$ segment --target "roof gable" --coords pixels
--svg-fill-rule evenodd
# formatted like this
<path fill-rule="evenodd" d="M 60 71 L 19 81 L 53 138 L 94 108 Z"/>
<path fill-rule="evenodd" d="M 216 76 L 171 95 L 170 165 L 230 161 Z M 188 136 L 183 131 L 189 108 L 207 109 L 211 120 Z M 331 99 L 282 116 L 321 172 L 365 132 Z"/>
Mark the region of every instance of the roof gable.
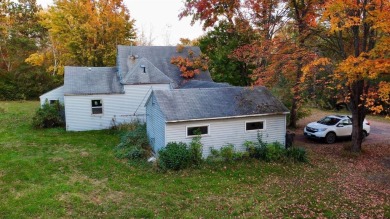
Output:
<path fill-rule="evenodd" d="M 156 83 L 163 84 L 168 84 L 174 82 L 145 58 L 137 59 L 129 57 L 127 64 L 127 66 L 129 70 L 125 73 L 121 82 L 123 84 L 158 84 Z"/>
<path fill-rule="evenodd" d="M 245 87 L 221 87 L 217 88 L 182 89 L 172 90 L 158 90 L 152 91 L 161 110 L 165 116 L 167 121 L 181 121 L 213 118 L 232 117 L 258 115 L 288 113 L 288 109 L 264 87 L 247 88 Z"/>
<path fill-rule="evenodd" d="M 175 65 L 171 64 L 171 58 L 179 56 L 186 57 L 188 56 L 188 50 L 192 50 L 195 56 L 197 56 L 201 53 L 199 47 L 185 47 L 182 52 L 177 52 L 176 46 L 126 46 L 118 45 L 117 50 L 118 50 L 117 63 L 119 73 L 124 79 L 124 75 L 130 70 L 128 64 L 130 56 L 140 59 L 145 58 L 157 68 L 174 82 L 174 87 L 179 87 L 185 80 L 181 75 L 179 68 Z M 195 80 L 212 81 L 209 71 L 200 71 L 202 72 L 194 77 Z"/>

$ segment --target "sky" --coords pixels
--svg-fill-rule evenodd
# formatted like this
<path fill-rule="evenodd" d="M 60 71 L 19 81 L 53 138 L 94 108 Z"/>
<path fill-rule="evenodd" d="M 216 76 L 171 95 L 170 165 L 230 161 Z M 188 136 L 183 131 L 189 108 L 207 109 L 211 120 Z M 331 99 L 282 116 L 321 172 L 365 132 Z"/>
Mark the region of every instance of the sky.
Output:
<path fill-rule="evenodd" d="M 203 33 L 201 26 L 198 22 L 192 26 L 190 24 L 191 19 L 189 17 L 179 20 L 178 15 L 183 5 L 182 0 L 123 0 L 130 12 L 131 17 L 136 20 L 136 27 L 139 33 L 143 30 L 148 39 L 151 34 L 153 41 L 153 45 L 168 45 L 166 44 L 175 45 L 178 43 L 180 38 L 185 38 L 194 39 L 202 35 Z M 52 0 L 37 0 L 37 3 L 43 6 L 44 8 L 52 4 Z"/>

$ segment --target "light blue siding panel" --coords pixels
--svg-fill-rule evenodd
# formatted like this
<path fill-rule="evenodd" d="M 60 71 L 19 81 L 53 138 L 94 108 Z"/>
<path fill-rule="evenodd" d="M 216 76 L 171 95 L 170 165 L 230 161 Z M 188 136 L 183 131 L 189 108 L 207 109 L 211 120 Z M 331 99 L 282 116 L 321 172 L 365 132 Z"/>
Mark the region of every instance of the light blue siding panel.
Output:
<path fill-rule="evenodd" d="M 155 145 L 154 149 L 156 153 L 157 152 L 163 147 L 165 147 L 165 120 L 164 116 L 161 111 L 159 106 L 156 102 L 154 107 L 155 111 L 154 113 L 155 117 L 155 123 L 154 130 L 156 135 L 155 140 Z"/>
<path fill-rule="evenodd" d="M 147 124 L 147 130 L 149 141 L 155 152 L 157 153 L 161 148 L 165 146 L 165 119 L 156 101 L 154 101 L 154 97 L 152 96 L 148 103 L 146 107 L 147 119 L 146 118 Z"/>
<path fill-rule="evenodd" d="M 186 126 L 198 126 L 209 125 L 209 135 L 202 137 L 201 141 L 204 145 L 203 150 L 203 156 L 206 157 L 210 154 L 210 148 L 218 149 L 230 143 L 235 145 L 235 149 L 239 151 L 245 151 L 243 144 L 246 140 L 257 141 L 257 131 L 246 131 L 246 122 L 265 121 L 265 130 L 260 131 L 263 141 L 271 143 L 277 141 L 284 145 L 285 141 L 286 123 L 285 115 L 274 115 L 270 116 L 265 116 L 241 118 L 236 118 L 212 120 L 199 121 L 172 123 L 166 123 L 166 143 L 174 141 L 181 141 L 186 143 L 190 143 L 192 139 L 191 137 L 186 137 Z"/>
<path fill-rule="evenodd" d="M 152 108 L 153 96 L 152 96 L 146 106 L 146 126 L 147 134 L 149 142 L 153 149 L 155 147 L 155 143 L 154 138 L 155 140 L 155 134 L 153 130 L 154 122 L 154 118 L 153 113 L 154 109 Z"/>

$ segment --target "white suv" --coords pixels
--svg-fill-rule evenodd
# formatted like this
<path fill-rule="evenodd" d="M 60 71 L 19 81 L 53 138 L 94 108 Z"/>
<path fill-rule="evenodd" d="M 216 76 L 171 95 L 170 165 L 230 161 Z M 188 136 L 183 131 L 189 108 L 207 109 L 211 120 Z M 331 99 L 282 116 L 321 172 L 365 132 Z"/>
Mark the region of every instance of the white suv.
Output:
<path fill-rule="evenodd" d="M 342 116 L 338 115 L 330 115 L 332 116 L 327 116 L 320 120 L 316 122 L 309 123 L 304 129 L 304 135 L 309 138 L 324 139 L 326 143 L 331 144 L 335 142 L 337 137 L 351 137 L 352 131 L 352 117 L 343 115 Z M 363 136 L 364 138 L 369 135 L 370 131 L 370 123 L 365 119 L 363 122 Z"/>

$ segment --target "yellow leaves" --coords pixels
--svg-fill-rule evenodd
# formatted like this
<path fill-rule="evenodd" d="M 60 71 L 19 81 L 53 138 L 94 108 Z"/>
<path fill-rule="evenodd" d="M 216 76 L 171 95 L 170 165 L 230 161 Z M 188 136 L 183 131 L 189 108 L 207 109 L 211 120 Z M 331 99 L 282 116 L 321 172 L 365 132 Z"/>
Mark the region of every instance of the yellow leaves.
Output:
<path fill-rule="evenodd" d="M 388 104 L 390 104 L 390 83 L 388 82 L 383 81 L 379 83 L 378 95 L 380 99 L 384 102 Z"/>
<path fill-rule="evenodd" d="M 357 80 L 366 79 L 372 80 L 378 78 L 380 74 L 388 74 L 390 71 L 390 58 L 381 58 L 371 59 L 369 53 L 361 53 L 359 57 L 350 56 L 346 59 L 341 62 L 337 67 L 336 72 L 339 77 L 344 77 L 348 79 L 348 82 L 352 82 Z"/>
<path fill-rule="evenodd" d="M 305 78 L 313 74 L 313 72 L 315 73 L 319 71 L 324 71 L 325 69 L 324 67 L 332 64 L 330 59 L 328 58 L 319 58 L 302 67 L 303 76 L 301 78 L 301 82 L 303 82 L 307 79 Z"/>
<path fill-rule="evenodd" d="M 42 66 L 44 63 L 44 55 L 40 53 L 36 53 L 32 54 L 24 61 L 34 66 Z"/>
<path fill-rule="evenodd" d="M 54 50 L 57 50 L 57 57 L 64 65 L 101 66 L 109 66 L 115 64 L 115 54 L 116 46 L 121 44 L 128 45 L 135 36 L 134 27 L 134 20 L 131 19 L 128 10 L 121 0 L 101 0 L 97 1 L 89 0 L 56 0 L 54 6 L 50 7 L 46 12 L 42 12 L 41 16 L 42 20 L 41 22 L 44 27 L 48 29 L 51 42 L 56 45 Z"/>
<path fill-rule="evenodd" d="M 367 1 L 345 0 L 328 0 L 325 5 L 325 10 L 323 13 L 321 20 L 324 21 L 328 21 L 330 25 L 330 32 L 335 32 L 343 30 L 348 29 L 354 26 L 361 26 L 364 24 L 369 24 L 373 28 L 385 32 L 390 33 L 390 1 L 369 0 Z"/>

